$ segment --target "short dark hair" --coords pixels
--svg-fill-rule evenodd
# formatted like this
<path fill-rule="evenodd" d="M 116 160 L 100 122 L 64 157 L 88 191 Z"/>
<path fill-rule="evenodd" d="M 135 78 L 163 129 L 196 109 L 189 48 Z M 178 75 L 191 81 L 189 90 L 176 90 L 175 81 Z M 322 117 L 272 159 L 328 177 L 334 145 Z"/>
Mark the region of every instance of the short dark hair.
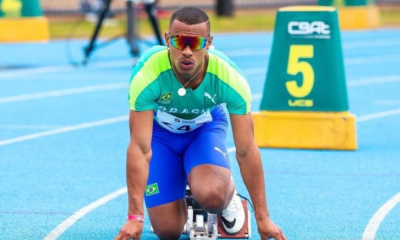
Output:
<path fill-rule="evenodd" d="M 185 7 L 180 8 L 173 13 L 170 19 L 169 27 L 170 29 L 174 20 L 177 20 L 188 25 L 193 25 L 202 23 L 206 23 L 208 33 L 210 33 L 210 23 L 208 15 L 202 10 L 198 8 L 189 6 Z"/>

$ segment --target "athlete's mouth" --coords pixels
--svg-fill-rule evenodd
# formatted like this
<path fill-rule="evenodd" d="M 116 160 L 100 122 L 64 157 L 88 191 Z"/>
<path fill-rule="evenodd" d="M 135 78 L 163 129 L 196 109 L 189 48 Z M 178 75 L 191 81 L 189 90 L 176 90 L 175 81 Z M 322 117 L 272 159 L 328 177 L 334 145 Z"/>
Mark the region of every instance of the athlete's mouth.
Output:
<path fill-rule="evenodd" d="M 181 64 L 188 65 L 193 65 L 193 62 L 190 60 L 183 60 L 182 59 Z"/>
<path fill-rule="evenodd" d="M 186 59 L 185 60 L 181 60 L 180 63 L 180 65 L 181 67 L 186 69 L 191 68 L 194 64 L 194 62 L 190 60 Z"/>

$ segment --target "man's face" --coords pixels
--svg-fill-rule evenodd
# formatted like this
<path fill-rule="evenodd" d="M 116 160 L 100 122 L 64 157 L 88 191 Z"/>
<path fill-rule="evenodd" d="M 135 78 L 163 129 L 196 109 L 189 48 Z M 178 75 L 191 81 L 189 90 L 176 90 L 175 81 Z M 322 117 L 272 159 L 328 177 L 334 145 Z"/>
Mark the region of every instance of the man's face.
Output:
<path fill-rule="evenodd" d="M 173 47 L 170 42 L 170 38 L 169 34 L 173 36 L 177 35 L 190 36 L 200 36 L 206 39 L 209 35 L 206 23 L 202 23 L 194 25 L 187 25 L 177 20 L 174 20 L 169 31 L 169 33 L 165 33 L 165 38 L 169 51 L 170 59 L 171 63 L 177 72 L 183 76 L 189 78 L 195 74 L 204 63 L 206 52 L 210 45 L 212 41 L 212 36 L 208 39 L 205 47 L 201 49 L 197 50 L 193 50 L 187 45 L 183 50 Z"/>

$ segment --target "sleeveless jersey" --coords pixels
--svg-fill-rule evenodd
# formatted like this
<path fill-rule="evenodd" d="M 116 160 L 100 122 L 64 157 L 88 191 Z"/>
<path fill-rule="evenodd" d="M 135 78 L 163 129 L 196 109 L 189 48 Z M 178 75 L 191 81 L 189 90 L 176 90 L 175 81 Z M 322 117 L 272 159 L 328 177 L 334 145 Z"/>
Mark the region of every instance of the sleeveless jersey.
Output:
<path fill-rule="evenodd" d="M 145 52 L 135 67 L 131 76 L 129 91 L 129 99 L 130 109 L 136 111 L 141 111 L 154 110 L 155 114 L 154 118 L 160 125 L 174 133 L 183 133 L 191 131 L 208 122 L 212 121 L 211 110 L 217 105 L 225 103 L 227 109 L 230 114 L 239 114 L 243 115 L 250 112 L 251 96 L 250 88 L 242 73 L 232 61 L 227 58 L 224 54 L 216 50 L 209 50 L 209 59 L 205 77 L 199 86 L 194 91 L 190 88 L 186 88 L 186 95 L 182 96 L 178 95 L 178 91 L 182 86 L 172 70 L 168 55 L 168 49 L 164 46 L 155 46 Z"/>

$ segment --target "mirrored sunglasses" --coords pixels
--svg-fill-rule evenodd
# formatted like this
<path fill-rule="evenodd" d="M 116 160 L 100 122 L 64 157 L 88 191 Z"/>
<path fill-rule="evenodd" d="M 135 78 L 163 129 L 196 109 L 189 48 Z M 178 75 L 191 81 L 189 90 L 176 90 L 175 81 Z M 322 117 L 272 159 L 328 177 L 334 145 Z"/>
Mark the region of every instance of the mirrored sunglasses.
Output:
<path fill-rule="evenodd" d="M 190 50 L 196 51 L 201 49 L 205 47 L 208 39 L 200 36 L 193 36 L 175 35 L 173 36 L 169 35 L 170 39 L 170 44 L 174 47 L 178 49 L 182 50 L 187 46 L 188 46 L 192 49 Z"/>

